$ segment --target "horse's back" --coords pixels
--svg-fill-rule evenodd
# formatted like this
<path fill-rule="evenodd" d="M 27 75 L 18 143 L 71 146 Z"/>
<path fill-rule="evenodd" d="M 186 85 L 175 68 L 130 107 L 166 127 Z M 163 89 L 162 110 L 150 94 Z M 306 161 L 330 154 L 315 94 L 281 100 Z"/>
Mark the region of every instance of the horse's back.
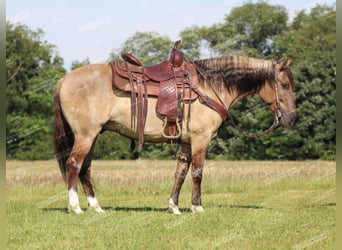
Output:
<path fill-rule="evenodd" d="M 75 91 L 85 92 L 90 90 L 92 93 L 98 89 L 100 90 L 105 87 L 111 87 L 111 82 L 112 74 L 111 70 L 109 66 L 105 64 L 89 64 L 76 69 L 67 74 L 64 78 L 62 87 L 61 92 L 70 92 L 75 95 Z"/>

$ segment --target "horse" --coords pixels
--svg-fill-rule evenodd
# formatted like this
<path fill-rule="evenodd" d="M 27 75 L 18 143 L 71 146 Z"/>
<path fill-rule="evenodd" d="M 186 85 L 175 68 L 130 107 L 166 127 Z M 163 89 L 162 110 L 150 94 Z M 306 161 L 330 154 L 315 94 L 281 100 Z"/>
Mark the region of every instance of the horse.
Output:
<path fill-rule="evenodd" d="M 201 185 L 206 154 L 210 142 L 224 121 L 225 117 L 203 100 L 208 99 L 220 106 L 226 113 L 236 103 L 245 97 L 252 94 L 258 94 L 271 110 L 277 125 L 290 128 L 294 125 L 296 117 L 296 109 L 294 97 L 294 80 L 289 65 L 291 60 L 274 61 L 241 56 L 223 56 L 187 62 L 191 78 L 199 93 L 203 93 L 204 98 L 198 98 L 191 102 L 184 103 L 184 114 L 181 129 L 181 135 L 178 140 L 180 149 L 174 178 L 174 182 L 169 199 L 167 211 L 176 215 L 181 213 L 178 206 L 179 195 L 182 185 L 191 166 L 191 174 L 193 183 L 191 201 L 191 211 L 195 213 L 204 211 L 201 198 Z M 88 203 L 88 209 L 100 213 L 104 213 L 95 195 L 90 178 L 91 174 L 91 163 L 95 142 L 99 133 L 107 130 L 115 132 L 135 140 L 139 137 L 136 126 L 132 128 L 132 114 L 128 111 L 131 104 L 130 96 L 119 91 L 113 90 L 112 80 L 115 73 L 108 64 L 90 64 L 74 70 L 67 74 L 56 83 L 54 94 L 54 126 L 55 152 L 62 176 L 67 185 L 69 200 L 67 208 L 69 212 L 79 214 L 83 213 L 79 203 L 77 190 L 78 178 L 82 186 Z M 154 143 L 163 143 L 167 141 L 162 132 L 163 122 L 155 113 L 155 109 L 157 101 L 156 97 L 148 97 L 148 103 L 145 126 L 143 133 L 144 141 Z"/>

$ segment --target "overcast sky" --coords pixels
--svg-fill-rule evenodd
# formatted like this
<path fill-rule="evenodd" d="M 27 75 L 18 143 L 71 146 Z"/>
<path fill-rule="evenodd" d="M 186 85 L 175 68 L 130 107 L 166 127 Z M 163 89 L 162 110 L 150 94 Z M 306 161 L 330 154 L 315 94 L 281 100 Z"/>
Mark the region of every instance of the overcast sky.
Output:
<path fill-rule="evenodd" d="M 92 63 L 107 61 L 113 48 L 120 48 L 126 39 L 137 31 L 143 32 L 154 31 L 169 37 L 173 40 L 177 40 L 179 32 L 192 25 L 207 26 L 223 21 L 224 17 L 229 14 L 232 8 L 243 5 L 246 1 L 238 0 L 134 0 L 56 0 L 52 1 L 40 0 L 6 0 L 6 19 L 14 23 L 26 24 L 31 29 L 43 28 L 45 34 L 44 39 L 57 46 L 60 55 L 64 60 L 66 68 L 69 68 L 73 60 L 83 60 L 89 57 Z M 268 3 L 274 5 L 281 5 L 285 7 L 291 17 L 301 10 L 308 10 L 317 4 L 326 4 L 331 6 L 336 0 L 269 0 Z"/>

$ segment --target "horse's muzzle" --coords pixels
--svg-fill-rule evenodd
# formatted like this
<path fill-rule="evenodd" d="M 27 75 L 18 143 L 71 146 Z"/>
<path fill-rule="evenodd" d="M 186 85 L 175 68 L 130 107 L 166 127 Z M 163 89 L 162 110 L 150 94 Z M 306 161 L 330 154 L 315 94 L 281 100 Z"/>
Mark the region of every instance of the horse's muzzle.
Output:
<path fill-rule="evenodd" d="M 292 110 L 294 111 L 283 113 L 282 111 L 280 117 L 280 125 L 281 125 L 287 128 L 292 128 L 294 124 L 297 117 L 297 113 L 296 110 Z"/>

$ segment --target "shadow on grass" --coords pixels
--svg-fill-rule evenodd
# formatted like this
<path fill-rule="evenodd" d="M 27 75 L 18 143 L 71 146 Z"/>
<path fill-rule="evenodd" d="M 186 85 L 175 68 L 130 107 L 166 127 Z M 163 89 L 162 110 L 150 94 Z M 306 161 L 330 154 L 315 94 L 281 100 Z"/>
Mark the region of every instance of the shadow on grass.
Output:
<path fill-rule="evenodd" d="M 317 204 L 309 205 L 306 207 L 331 207 L 336 206 L 336 202 L 330 202 L 332 203 L 327 203 Z"/>
<path fill-rule="evenodd" d="M 128 212 L 153 212 L 166 213 L 168 212 L 167 208 L 163 208 L 145 207 L 102 207 L 102 209 L 106 211 Z M 68 213 L 68 212 L 67 208 L 41 208 L 42 211 L 47 212 L 59 212 Z M 191 209 L 184 208 L 180 208 L 180 211 L 184 213 L 191 213 Z M 82 207 L 83 211 L 87 211 L 88 210 L 83 208 Z"/>
<path fill-rule="evenodd" d="M 104 207 L 102 208 L 106 211 L 113 211 L 130 212 L 157 212 L 164 213 L 168 212 L 167 208 L 163 208 L 145 207 Z M 191 210 L 186 208 L 180 208 L 180 211 L 186 213 L 191 212 Z"/>
<path fill-rule="evenodd" d="M 41 208 L 42 211 L 47 212 L 59 212 L 68 213 L 68 212 L 67 208 Z"/>
<path fill-rule="evenodd" d="M 149 212 L 166 213 L 168 212 L 167 208 L 147 207 L 123 207 L 118 206 L 120 207 L 102 207 L 102 209 L 106 211 L 127 212 Z M 222 204 L 217 206 L 218 208 L 231 209 L 264 209 L 273 210 L 273 208 L 257 205 L 224 205 Z M 59 212 L 68 213 L 67 208 L 42 208 L 42 210 L 46 212 L 50 212 L 59 211 Z M 180 208 L 181 213 L 192 213 L 191 209 L 187 208 Z M 321 204 L 317 206 L 336 206 L 336 203 L 329 203 L 325 204 Z M 83 211 L 87 211 L 87 208 L 83 208 L 82 207 Z"/>
<path fill-rule="evenodd" d="M 218 205 L 219 208 L 232 208 L 247 209 L 271 209 L 273 208 L 268 208 L 263 206 L 257 205 Z"/>
<path fill-rule="evenodd" d="M 336 202 L 333 202 L 329 203 L 321 204 L 321 206 L 336 206 Z"/>
<path fill-rule="evenodd" d="M 275 208 L 268 207 L 257 205 L 220 205 L 217 207 L 222 208 L 230 208 L 247 209 L 265 209 L 272 210 Z M 336 204 L 335 202 L 331 202 L 331 203 L 318 204 L 305 206 L 303 207 L 331 207 L 336 206 Z"/>

